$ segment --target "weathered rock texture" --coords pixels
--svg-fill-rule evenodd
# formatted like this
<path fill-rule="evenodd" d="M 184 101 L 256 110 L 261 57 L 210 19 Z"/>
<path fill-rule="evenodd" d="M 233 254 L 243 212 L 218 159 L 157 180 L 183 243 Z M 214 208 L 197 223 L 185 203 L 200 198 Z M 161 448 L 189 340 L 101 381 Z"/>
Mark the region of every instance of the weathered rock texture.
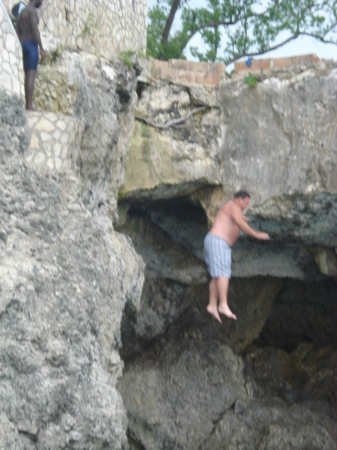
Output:
<path fill-rule="evenodd" d="M 78 87 L 75 96 L 67 98 L 72 115 L 67 123 L 77 122 L 81 124 L 82 133 L 70 159 L 70 164 L 57 171 L 49 165 L 26 163 L 30 131 L 21 100 L 0 90 L 0 210 L 0 293 L 0 388 L 1 422 L 0 447 L 9 449 L 112 448 L 120 449 L 128 447 L 126 433 L 128 421 L 122 399 L 116 388 L 117 379 L 122 375 L 123 363 L 119 355 L 121 345 L 120 326 L 125 305 L 137 310 L 144 277 L 142 259 L 135 251 L 129 238 L 113 231 L 112 222 L 116 214 L 117 190 L 123 179 L 123 160 L 129 144 L 135 100 L 135 73 L 118 62 L 113 63 L 90 57 L 90 72 L 84 55 L 80 58 L 65 54 L 61 66 L 67 66 L 67 75 Z M 39 122 L 41 134 L 48 134 L 48 117 L 61 124 L 66 117 L 58 110 L 43 120 L 37 112 L 28 118 Z M 48 70 L 49 83 L 53 84 L 53 76 L 60 68 L 54 63 L 54 70 Z M 47 154 L 54 150 L 43 144 L 43 138 L 39 145 Z M 36 99 L 43 95 L 37 88 Z"/>
<path fill-rule="evenodd" d="M 126 363 L 124 375 L 119 384 L 123 399 L 128 412 L 130 441 L 133 448 L 160 449 L 335 449 L 337 440 L 336 315 L 337 231 L 337 101 L 337 69 L 332 63 L 309 61 L 288 68 L 255 74 L 258 82 L 252 89 L 244 81 L 244 75 L 234 75 L 215 87 L 145 79 L 138 86 L 139 99 L 131 148 L 127 156 L 125 182 L 120 192 L 119 213 L 119 229 L 131 236 L 136 249 L 146 264 L 140 311 L 127 307 L 122 326 L 122 355 Z M 203 259 L 203 239 L 220 204 L 240 188 L 247 189 L 253 197 L 247 218 L 254 228 L 266 230 L 272 236 L 270 242 L 259 242 L 243 236 L 233 250 L 233 278 L 230 285 L 229 302 L 238 317 L 238 322 L 227 320 L 220 326 L 207 315 L 208 277 Z"/>
<path fill-rule="evenodd" d="M 22 56 L 19 42 L 7 13 L 15 2 L 0 1 L 0 191 L 0 449 L 72 449 L 127 448 L 127 414 L 115 383 L 122 374 L 123 364 L 119 354 L 121 343 L 120 325 L 125 306 L 133 310 L 138 308 L 144 276 L 143 260 L 136 253 L 130 239 L 114 231 L 113 222 L 117 216 L 117 193 L 124 179 L 124 161 L 130 142 L 136 98 L 136 72 L 122 63 L 116 55 L 121 50 L 141 51 L 146 35 L 146 2 L 62 2 L 52 2 L 41 10 L 40 28 L 50 34 L 42 36 L 47 56 L 44 65 L 40 65 L 33 98 L 38 112 L 24 113 L 22 81 Z M 109 60 L 92 55 L 99 49 Z M 87 49 L 89 53 L 77 53 L 79 48 Z"/>
<path fill-rule="evenodd" d="M 121 2 L 54 2 L 41 9 L 41 28 L 50 34 L 43 37 L 47 52 L 45 64 L 39 67 L 34 100 L 39 112 L 26 116 L 23 111 L 19 47 L 5 9 L 0 0 L 1 52 L 0 105 L 0 447 L 8 449 L 210 449 L 335 449 L 337 440 L 336 261 L 337 236 L 336 131 L 336 66 L 302 58 L 297 66 L 271 73 L 257 73 L 258 83 L 253 89 L 244 83 L 244 75 L 224 80 L 223 67 L 210 65 L 206 78 L 198 66 L 182 81 L 135 81 L 139 66 L 135 57 L 124 53 L 129 69 L 115 58 L 120 50 L 140 50 L 145 37 L 146 0 Z M 260 243 L 243 237 L 233 251 L 233 272 L 228 300 L 239 320 L 216 324 L 206 313 L 208 275 L 203 260 L 203 239 L 220 203 L 240 187 L 251 191 L 253 202 L 248 218 L 254 227 L 268 230 L 272 241 Z M 207 79 L 207 86 L 189 83 Z M 97 49 L 110 58 L 97 57 Z M 4 3 L 10 10 L 13 0 Z"/>

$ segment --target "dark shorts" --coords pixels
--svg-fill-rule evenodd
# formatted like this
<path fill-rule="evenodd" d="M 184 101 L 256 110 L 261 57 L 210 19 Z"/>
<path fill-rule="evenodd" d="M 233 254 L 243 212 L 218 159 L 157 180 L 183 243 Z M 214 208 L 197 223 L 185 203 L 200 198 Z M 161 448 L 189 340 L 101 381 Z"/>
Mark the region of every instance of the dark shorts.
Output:
<path fill-rule="evenodd" d="M 26 72 L 30 70 L 32 70 L 36 71 L 37 69 L 38 64 L 39 60 L 39 50 L 38 45 L 35 41 L 26 39 L 28 40 L 24 40 L 21 42 L 23 53 L 23 60 L 24 72 Z"/>
<path fill-rule="evenodd" d="M 212 234 L 208 233 L 205 238 L 204 243 L 204 247 L 205 259 L 207 266 L 208 271 L 211 277 L 214 278 L 224 277 L 229 278 L 231 277 L 231 249 L 227 242 L 220 238 Z"/>

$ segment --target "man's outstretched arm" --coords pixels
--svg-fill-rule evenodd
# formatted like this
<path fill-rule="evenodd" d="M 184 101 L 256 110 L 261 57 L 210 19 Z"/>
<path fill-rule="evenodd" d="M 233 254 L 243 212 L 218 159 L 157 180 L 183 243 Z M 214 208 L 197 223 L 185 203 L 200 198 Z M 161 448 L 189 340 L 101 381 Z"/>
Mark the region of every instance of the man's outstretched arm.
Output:
<path fill-rule="evenodd" d="M 232 217 L 235 222 L 240 229 L 251 236 L 257 239 L 262 240 L 269 240 L 270 238 L 268 234 L 268 233 L 257 231 L 248 225 L 247 220 L 239 207 L 234 207 L 232 213 Z"/>

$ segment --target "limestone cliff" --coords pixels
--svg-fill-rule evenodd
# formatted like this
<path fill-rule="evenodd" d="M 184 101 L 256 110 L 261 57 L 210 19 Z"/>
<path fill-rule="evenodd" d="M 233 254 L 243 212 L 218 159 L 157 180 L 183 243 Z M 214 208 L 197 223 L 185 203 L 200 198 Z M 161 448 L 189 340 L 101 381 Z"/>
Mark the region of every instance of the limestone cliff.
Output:
<path fill-rule="evenodd" d="M 2 0 L 0 0 L 0 18 L 2 47 L 0 85 L 0 447 L 8 449 L 224 449 L 335 449 L 337 440 L 336 263 L 337 234 L 336 135 L 336 66 L 327 62 L 301 63 L 287 69 L 255 75 L 257 84 L 251 88 L 241 75 L 223 76 L 224 67 L 192 63 L 193 77 L 178 80 L 183 61 L 172 63 L 169 81 L 158 70 L 156 79 L 145 70 L 137 81 L 139 66 L 134 55 L 128 54 L 127 66 L 116 57 L 116 50 L 129 49 L 135 15 L 141 32 L 132 34 L 137 50 L 145 36 L 145 2 L 56 2 L 48 5 L 48 14 L 41 12 L 41 25 L 46 33 L 46 62 L 39 67 L 34 99 L 38 112 L 25 113 L 23 109 L 20 50 Z M 240 187 L 251 191 L 253 202 L 247 217 L 254 227 L 269 231 L 272 241 L 260 243 L 243 236 L 233 251 L 233 272 L 228 300 L 239 320 L 214 323 L 206 313 L 208 277 L 203 259 L 203 238 L 220 203 Z M 96 24 L 107 4 L 110 8 L 99 30 Z M 107 42 L 106 27 L 114 32 L 117 40 Z"/>
<path fill-rule="evenodd" d="M 128 149 L 135 104 L 136 75 L 119 61 L 111 62 L 88 55 L 72 55 L 65 52 L 58 62 L 40 68 L 38 86 L 47 75 L 52 99 L 60 99 L 57 80 L 62 72 L 61 92 L 68 89 L 72 94 L 61 99 L 67 110 L 57 107 L 52 111 L 24 113 L 23 100 L 0 90 L 0 185 L 0 287 L 1 291 L 0 312 L 0 393 L 1 415 L 0 447 L 8 449 L 112 448 L 119 449 L 128 447 L 126 434 L 128 423 L 125 409 L 116 384 L 123 371 L 123 363 L 119 354 L 121 346 L 120 326 L 124 307 L 138 308 L 143 281 L 143 263 L 128 238 L 114 231 L 112 223 L 116 214 L 117 192 L 123 178 L 123 160 Z M 37 87 L 35 97 L 36 105 L 48 101 L 48 96 Z"/>
<path fill-rule="evenodd" d="M 136 98 L 136 72 L 132 67 L 132 54 L 127 54 L 130 68 L 119 60 L 117 53 L 127 49 L 139 50 L 146 37 L 146 2 L 91 2 L 87 1 L 49 2 L 40 10 L 40 24 L 46 56 L 44 63 L 39 65 L 33 100 L 38 111 L 24 112 L 22 51 L 10 18 L 10 10 L 16 1 L 0 1 L 0 314 L 0 449 L 69 449 L 128 448 L 127 433 L 128 422 L 125 408 L 116 384 L 123 371 L 123 362 L 120 357 L 121 339 L 120 327 L 124 308 L 138 309 L 144 276 L 144 264 L 128 238 L 114 231 L 113 224 L 117 217 L 117 193 L 124 180 L 124 163 L 131 136 Z"/>
<path fill-rule="evenodd" d="M 337 441 L 336 415 L 337 395 L 336 311 L 337 287 L 337 125 L 337 69 L 333 63 L 320 61 L 255 75 L 257 84 L 251 88 L 245 81 L 245 74 L 234 74 L 215 86 L 191 84 L 184 81 L 143 78 L 138 87 L 139 99 L 131 148 L 127 155 L 125 183 L 120 192 L 119 213 L 119 229 L 131 236 L 136 249 L 146 263 L 145 280 L 139 313 L 128 309 L 122 325 L 123 357 L 127 364 L 120 386 L 129 419 L 130 435 L 136 448 L 212 449 L 284 449 L 291 448 L 334 449 Z M 203 239 L 219 205 L 242 187 L 252 194 L 252 203 L 247 216 L 253 227 L 267 231 L 272 239 L 268 242 L 257 242 L 243 235 L 233 250 L 233 278 L 230 285 L 229 302 L 238 317 L 237 323 L 226 319 L 222 325 L 212 321 L 205 311 L 208 298 L 208 278 L 203 260 Z"/>

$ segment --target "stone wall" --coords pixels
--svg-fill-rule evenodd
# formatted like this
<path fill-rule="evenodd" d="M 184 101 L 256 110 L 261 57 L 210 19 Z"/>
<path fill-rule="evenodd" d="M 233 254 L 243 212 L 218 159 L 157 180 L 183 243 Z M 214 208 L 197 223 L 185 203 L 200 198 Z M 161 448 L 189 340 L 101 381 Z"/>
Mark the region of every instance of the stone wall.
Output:
<path fill-rule="evenodd" d="M 31 112 L 26 116 L 29 130 L 30 144 L 24 154 L 25 160 L 27 165 L 36 169 L 40 169 L 47 168 L 56 172 L 61 172 L 74 167 L 78 155 L 80 151 L 80 145 L 84 126 L 79 119 L 73 116 L 58 114 L 47 112 L 43 114 L 39 112 Z"/>
<path fill-rule="evenodd" d="M 121 52 L 129 50 L 146 52 L 146 34 L 147 0 L 126 0 L 120 1 L 102 0 L 98 1 L 86 0 L 55 0 L 51 2 L 45 1 L 40 10 L 40 30 L 52 36 L 58 40 L 62 46 L 75 51 L 82 50 L 103 56 L 108 58 Z M 4 0 L 5 7 L 9 13 L 18 0 Z"/>
<path fill-rule="evenodd" d="M 0 64 L 0 89 L 22 96 L 24 95 L 23 90 L 23 70 L 21 60 L 21 48 L 11 21 L 8 15 L 5 7 L 2 1 L 0 0 L 0 49 L 1 53 Z"/>
<path fill-rule="evenodd" d="M 150 58 L 148 68 L 151 77 L 155 79 L 159 79 L 172 82 L 176 82 L 184 85 L 197 84 L 208 86 L 216 86 L 220 84 L 221 79 L 226 73 L 226 67 L 223 63 L 194 62 L 186 60 L 173 59 L 166 61 L 157 60 Z M 247 61 L 239 61 L 234 64 L 234 73 L 238 74 L 242 72 L 250 72 L 254 73 L 259 72 L 277 71 L 283 69 L 301 65 L 310 66 L 317 64 L 320 60 L 315 54 L 310 54 L 291 57 L 271 59 L 259 59 Z"/>
<path fill-rule="evenodd" d="M 86 0 L 76 1 L 68 0 L 64 2 L 58 1 L 51 2 L 45 1 L 39 11 L 42 38 L 46 52 L 46 64 L 39 66 L 38 77 L 34 92 L 34 104 L 37 111 L 50 111 L 42 115 L 38 112 L 27 116 L 30 143 L 25 154 L 26 163 L 40 168 L 47 167 L 58 172 L 69 168 L 76 157 L 83 127 L 77 118 L 69 118 L 73 113 L 73 103 L 66 110 L 61 106 L 69 100 L 69 95 L 73 98 L 74 92 L 67 91 L 69 81 L 62 70 L 55 79 L 55 74 L 49 74 L 46 84 L 44 81 L 44 72 L 48 71 L 49 64 L 52 60 L 54 69 L 57 64 L 54 54 L 60 59 L 62 54 L 80 55 L 80 59 L 90 62 L 92 71 L 96 70 L 98 58 L 111 59 L 121 52 L 129 50 L 139 53 L 145 52 L 147 4 L 146 0 L 130 0 L 115 2 L 107 0 L 92 1 Z M 13 18 L 11 11 L 17 0 L 0 0 L 0 89 L 10 96 L 16 94 L 24 101 L 24 79 L 21 47 L 12 22 Z M 107 63 L 103 66 L 107 70 L 106 77 L 114 84 L 115 71 Z M 56 104 L 55 91 L 61 90 L 62 104 Z M 79 90 L 79 79 L 75 85 L 71 84 L 70 89 Z M 54 52 L 57 48 L 62 48 L 62 52 Z M 53 100 L 48 103 L 51 95 Z M 84 50 L 80 54 L 77 50 Z M 68 68 L 67 73 L 73 70 Z"/>

